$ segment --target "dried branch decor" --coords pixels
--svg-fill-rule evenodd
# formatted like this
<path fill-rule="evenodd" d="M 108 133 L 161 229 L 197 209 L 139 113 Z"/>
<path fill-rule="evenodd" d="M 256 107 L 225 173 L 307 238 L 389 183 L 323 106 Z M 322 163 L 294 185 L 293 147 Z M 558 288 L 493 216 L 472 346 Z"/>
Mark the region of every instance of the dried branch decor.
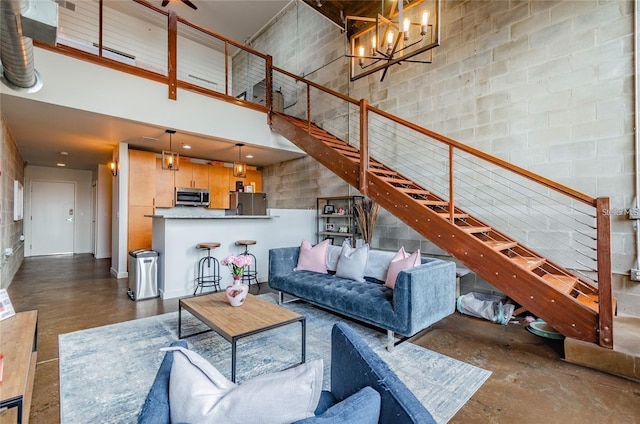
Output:
<path fill-rule="evenodd" d="M 379 211 L 379 205 L 371 199 L 365 198 L 356 201 L 354 207 L 356 221 L 359 227 L 365 242 L 370 245 L 372 240 L 377 218 Z"/>

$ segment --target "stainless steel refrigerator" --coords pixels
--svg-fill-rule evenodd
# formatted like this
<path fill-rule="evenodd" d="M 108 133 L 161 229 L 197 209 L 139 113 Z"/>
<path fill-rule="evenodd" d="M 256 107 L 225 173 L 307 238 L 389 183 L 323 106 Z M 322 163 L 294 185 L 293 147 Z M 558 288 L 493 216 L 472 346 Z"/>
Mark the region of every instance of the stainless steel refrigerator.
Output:
<path fill-rule="evenodd" d="M 267 201 L 265 193 L 251 193 L 239 192 L 230 192 L 230 208 L 227 214 L 230 215 L 267 215 Z"/>

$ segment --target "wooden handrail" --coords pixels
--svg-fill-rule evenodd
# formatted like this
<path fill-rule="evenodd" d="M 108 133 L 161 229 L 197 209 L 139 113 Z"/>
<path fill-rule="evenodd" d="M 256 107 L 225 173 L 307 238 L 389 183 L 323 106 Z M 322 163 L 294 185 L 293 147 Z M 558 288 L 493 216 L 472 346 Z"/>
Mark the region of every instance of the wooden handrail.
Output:
<path fill-rule="evenodd" d="M 369 109 L 373 112 L 431 138 L 435 140 L 456 148 L 521 176 L 545 186 L 579 201 L 594 207 L 596 206 L 596 199 L 588 195 L 546 178 L 513 164 L 450 138 L 443 135 L 427 129 L 377 108 L 369 105 Z"/>
<path fill-rule="evenodd" d="M 345 101 L 346 101 L 355 105 L 359 105 L 359 101 L 352 98 L 343 94 L 313 82 L 277 67 L 273 66 L 273 70 L 283 74 L 291 78 L 306 84 L 315 88 L 319 90 L 335 96 L 340 98 Z"/>

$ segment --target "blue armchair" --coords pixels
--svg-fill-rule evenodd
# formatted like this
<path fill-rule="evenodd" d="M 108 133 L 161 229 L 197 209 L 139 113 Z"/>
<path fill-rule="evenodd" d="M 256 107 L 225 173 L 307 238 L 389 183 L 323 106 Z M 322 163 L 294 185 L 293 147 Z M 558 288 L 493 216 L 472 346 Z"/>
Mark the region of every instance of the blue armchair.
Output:
<path fill-rule="evenodd" d="M 362 399 L 371 399 L 370 393 L 375 394 L 375 403 L 380 397 L 378 423 L 392 423 L 396 424 L 413 423 L 429 424 L 435 422 L 430 413 L 378 355 L 374 352 L 358 334 L 344 322 L 333 325 L 331 339 L 331 391 L 323 391 L 315 413 L 317 417 L 303 420 L 299 423 L 363 422 L 360 419 L 374 408 L 361 407 L 367 404 Z M 161 424 L 170 422 L 169 388 L 169 378 L 173 357 L 171 352 L 167 352 L 138 417 L 138 424 Z M 345 414 L 331 413 L 339 410 L 341 405 L 359 396 L 361 402 L 356 413 L 358 419 L 351 421 L 343 419 Z M 171 344 L 186 347 L 185 341 L 178 341 Z"/>

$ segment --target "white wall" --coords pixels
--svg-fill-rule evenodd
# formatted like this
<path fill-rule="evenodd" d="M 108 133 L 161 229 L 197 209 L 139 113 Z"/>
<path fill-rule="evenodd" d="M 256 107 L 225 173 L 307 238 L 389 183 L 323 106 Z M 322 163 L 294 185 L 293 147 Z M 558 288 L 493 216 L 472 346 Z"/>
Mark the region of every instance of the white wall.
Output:
<path fill-rule="evenodd" d="M 95 239 L 95 257 L 98 259 L 111 257 L 112 221 L 112 195 L 113 177 L 109 168 L 103 164 L 98 164 L 98 175 L 96 183 Z"/>
<path fill-rule="evenodd" d="M 25 207 L 24 211 L 25 221 L 25 257 L 31 256 L 31 243 L 32 237 L 30 215 L 31 217 L 31 203 L 30 192 L 31 182 L 35 180 L 45 181 L 68 182 L 73 182 L 76 186 L 76 208 L 74 234 L 74 253 L 90 253 L 94 250 L 91 244 L 91 223 L 92 182 L 93 176 L 91 171 L 33 166 L 27 166 L 25 170 Z"/>

